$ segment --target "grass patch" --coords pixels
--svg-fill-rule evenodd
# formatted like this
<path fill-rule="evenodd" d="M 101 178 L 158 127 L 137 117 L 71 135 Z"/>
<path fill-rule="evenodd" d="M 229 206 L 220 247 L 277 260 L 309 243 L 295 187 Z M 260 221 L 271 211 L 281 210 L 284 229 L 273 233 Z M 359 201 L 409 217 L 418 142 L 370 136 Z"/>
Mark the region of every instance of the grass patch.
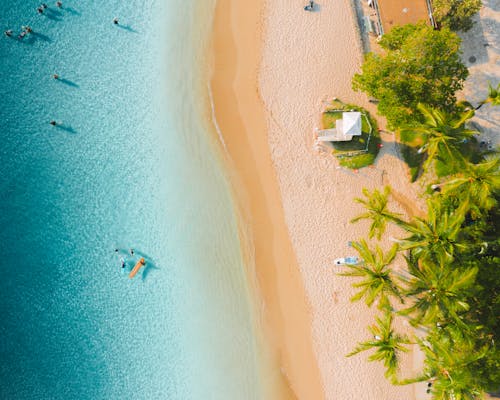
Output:
<path fill-rule="evenodd" d="M 341 119 L 343 111 L 358 111 L 362 112 L 362 135 L 353 137 L 351 141 L 341 142 L 331 142 L 334 148 L 333 153 L 339 160 L 340 165 L 352 169 L 357 169 L 365 167 L 373 163 L 379 151 L 381 140 L 378 131 L 378 127 L 377 123 L 366 110 L 361 107 L 350 104 L 345 104 L 338 100 L 331 102 L 331 108 L 323 113 L 322 118 L 322 124 L 324 129 L 335 128 L 336 120 Z M 357 154 L 350 154 L 364 150 L 368 151 Z M 370 124 L 371 126 L 371 134 L 370 131 Z"/>

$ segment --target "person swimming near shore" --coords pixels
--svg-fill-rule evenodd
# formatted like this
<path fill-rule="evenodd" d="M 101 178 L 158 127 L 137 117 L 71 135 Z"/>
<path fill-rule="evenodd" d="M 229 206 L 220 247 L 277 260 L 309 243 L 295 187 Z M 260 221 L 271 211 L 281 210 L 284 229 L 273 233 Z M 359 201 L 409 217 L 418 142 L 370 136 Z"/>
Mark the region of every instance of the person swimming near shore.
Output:
<path fill-rule="evenodd" d="M 116 16 L 113 20 L 113 24 L 118 25 L 119 24 L 119 20 Z"/>
<path fill-rule="evenodd" d="M 21 31 L 19 35 L 18 36 L 19 39 L 24 39 L 24 38 L 26 35 L 27 34 L 26 31 Z"/>
<path fill-rule="evenodd" d="M 52 120 L 49 122 L 52 126 L 56 126 L 57 124 L 58 123 L 54 120 Z"/>
<path fill-rule="evenodd" d="M 49 6 L 45 3 L 42 3 L 41 6 L 43 9 L 47 9 L 48 7 Z"/>
<path fill-rule="evenodd" d="M 21 26 L 22 31 L 25 31 L 27 33 L 32 33 L 33 31 L 31 27 L 29 26 Z"/>
<path fill-rule="evenodd" d="M 133 257 L 134 255 L 134 249 L 130 248 L 130 253 Z"/>
<path fill-rule="evenodd" d="M 44 8 L 40 6 L 37 8 L 37 11 L 39 14 L 43 14 L 44 12 Z"/>
<path fill-rule="evenodd" d="M 57 7 L 61 8 L 62 6 L 62 2 L 60 1 L 58 1 L 55 3 Z"/>
<path fill-rule="evenodd" d="M 5 31 L 4 32 L 4 33 L 6 36 L 11 37 L 13 33 L 14 32 L 10 29 L 9 29 Z"/>
<path fill-rule="evenodd" d="M 59 79 L 59 75 L 58 74 L 54 74 L 52 75 L 53 79 L 58 80 Z"/>

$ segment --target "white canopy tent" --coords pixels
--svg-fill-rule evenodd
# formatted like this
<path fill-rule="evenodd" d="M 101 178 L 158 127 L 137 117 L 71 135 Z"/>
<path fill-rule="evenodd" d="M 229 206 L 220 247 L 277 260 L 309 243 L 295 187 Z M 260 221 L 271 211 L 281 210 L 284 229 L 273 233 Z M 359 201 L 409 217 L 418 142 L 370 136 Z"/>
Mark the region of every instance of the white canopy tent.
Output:
<path fill-rule="evenodd" d="M 353 136 L 360 136 L 362 132 L 361 131 L 362 124 L 361 121 L 361 112 L 342 112 L 342 119 L 336 120 L 336 128 L 332 129 L 318 130 L 318 141 L 328 142 L 329 141 L 350 141 Z"/>

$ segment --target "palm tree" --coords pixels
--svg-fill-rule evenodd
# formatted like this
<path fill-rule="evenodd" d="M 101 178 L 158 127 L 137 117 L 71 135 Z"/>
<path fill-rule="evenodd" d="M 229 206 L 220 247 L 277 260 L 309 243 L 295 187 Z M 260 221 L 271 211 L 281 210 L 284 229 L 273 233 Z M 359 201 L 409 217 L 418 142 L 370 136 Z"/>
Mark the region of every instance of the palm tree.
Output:
<path fill-rule="evenodd" d="M 395 376 L 397 371 L 399 353 L 409 351 L 404 345 L 411 343 L 406 336 L 395 333 L 392 328 L 392 313 L 386 312 L 382 318 L 377 316 L 376 320 L 377 324 L 367 327 L 373 336 L 373 340 L 362 342 L 350 353 L 346 356 L 349 357 L 366 350 L 374 349 L 375 353 L 368 358 L 369 361 L 382 361 L 386 369 L 385 377 L 390 377 Z"/>
<path fill-rule="evenodd" d="M 428 106 L 423 104 L 418 104 L 417 107 L 424 117 L 424 123 L 417 125 L 406 125 L 400 131 L 402 139 L 409 142 L 419 141 L 422 145 L 418 153 L 426 152 L 427 158 L 423 165 L 423 169 L 427 170 L 430 164 L 439 157 L 445 159 L 454 160 L 454 151 L 460 142 L 473 136 L 478 132 L 464 128 L 466 121 L 473 117 L 475 110 L 468 109 L 455 113 L 448 113 Z"/>
<path fill-rule="evenodd" d="M 393 261 L 397 254 L 398 246 L 394 245 L 388 253 L 384 254 L 381 248 L 377 245 L 374 253 L 369 247 L 365 240 L 361 240 L 360 243 L 353 243 L 352 245 L 358 252 L 363 261 L 361 265 L 346 265 L 352 271 L 338 274 L 345 276 L 351 276 L 364 278 L 361 282 L 353 284 L 352 286 L 361 289 L 358 293 L 351 298 L 351 301 L 357 301 L 364 298 L 367 305 L 371 307 L 375 300 L 379 298 L 379 308 L 383 308 L 389 306 L 389 296 L 394 296 L 403 302 L 399 289 L 392 276 L 392 272 L 389 266 Z"/>
<path fill-rule="evenodd" d="M 461 318 L 461 314 L 470 309 L 467 300 L 467 289 L 474 284 L 478 268 L 451 268 L 446 264 L 437 264 L 426 262 L 408 262 L 408 266 L 411 277 L 402 279 L 406 286 L 404 294 L 413 300 L 412 305 L 406 309 L 400 310 L 399 314 L 409 316 L 413 325 L 422 325 L 434 327 L 438 324 L 452 323 L 464 329 L 468 329 Z"/>
<path fill-rule="evenodd" d="M 352 219 L 351 223 L 357 222 L 363 219 L 371 219 L 372 221 L 368 235 L 370 239 L 375 235 L 380 240 L 381 236 L 385 231 L 387 221 L 400 222 L 399 214 L 393 213 L 387 208 L 388 202 L 388 196 L 390 193 L 390 187 L 386 186 L 382 194 L 377 188 L 372 193 L 367 189 L 365 187 L 362 191 L 366 199 L 356 198 L 355 201 L 365 206 L 366 212 Z"/>
<path fill-rule="evenodd" d="M 464 160 L 462 171 L 453 178 L 441 185 L 444 194 L 449 195 L 454 195 L 458 197 L 466 197 L 470 203 L 480 209 L 487 211 L 496 205 L 495 195 L 500 189 L 500 157 L 495 155 L 478 164 L 474 164 Z"/>
<path fill-rule="evenodd" d="M 496 88 L 495 88 L 489 83 L 488 93 L 488 97 L 484 100 L 480 102 L 478 106 L 477 105 L 476 110 L 482 107 L 485 103 L 490 103 L 495 106 L 499 106 L 500 104 L 500 83 L 498 84 Z"/>
<path fill-rule="evenodd" d="M 431 391 L 434 399 L 453 400 L 475 400 L 481 398 L 482 393 L 482 389 L 476 375 L 477 362 L 485 357 L 489 350 L 489 345 L 484 345 L 478 348 L 473 341 L 466 341 L 458 340 L 449 336 L 443 335 L 438 331 L 433 331 L 426 339 L 419 341 L 419 346 L 425 355 L 424 370 L 424 375 L 433 381 Z"/>
<path fill-rule="evenodd" d="M 410 250 L 412 256 L 416 258 L 421 258 L 425 260 L 434 260 L 441 264 L 453 260 L 456 250 L 465 250 L 467 245 L 459 240 L 459 235 L 468 205 L 464 200 L 458 209 L 451 210 L 437 199 L 432 199 L 428 201 L 428 214 L 426 219 L 415 217 L 408 223 L 400 221 L 399 225 L 412 235 L 408 237 L 397 241 L 401 250 Z"/>

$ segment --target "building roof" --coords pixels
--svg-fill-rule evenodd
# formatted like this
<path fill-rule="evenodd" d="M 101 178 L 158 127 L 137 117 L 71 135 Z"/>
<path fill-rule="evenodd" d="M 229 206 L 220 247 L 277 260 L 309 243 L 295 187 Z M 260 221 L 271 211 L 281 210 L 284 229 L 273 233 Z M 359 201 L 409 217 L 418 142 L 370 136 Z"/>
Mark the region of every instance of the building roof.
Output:
<path fill-rule="evenodd" d="M 428 0 L 376 0 L 379 17 L 383 28 L 383 33 L 387 33 L 395 26 L 401 26 L 407 24 L 413 24 L 423 20 L 430 25 L 432 24 L 431 19 L 431 12 L 429 7 Z"/>

